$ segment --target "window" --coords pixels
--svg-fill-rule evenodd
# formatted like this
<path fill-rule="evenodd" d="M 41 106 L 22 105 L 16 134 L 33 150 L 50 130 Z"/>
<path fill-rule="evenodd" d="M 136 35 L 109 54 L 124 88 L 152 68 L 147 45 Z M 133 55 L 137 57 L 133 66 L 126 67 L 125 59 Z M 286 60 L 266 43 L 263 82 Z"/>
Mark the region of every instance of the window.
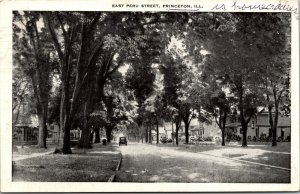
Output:
<path fill-rule="evenodd" d="M 53 138 L 53 134 L 52 133 L 48 133 L 47 136 L 47 138 Z"/>

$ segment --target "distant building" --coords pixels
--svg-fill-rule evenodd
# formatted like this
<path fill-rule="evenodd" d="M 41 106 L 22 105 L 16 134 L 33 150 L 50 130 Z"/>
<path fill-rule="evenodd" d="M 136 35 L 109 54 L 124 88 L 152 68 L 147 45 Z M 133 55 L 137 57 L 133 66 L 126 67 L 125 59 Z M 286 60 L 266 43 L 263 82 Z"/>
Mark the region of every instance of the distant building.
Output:
<path fill-rule="evenodd" d="M 168 136 L 164 127 L 160 126 L 159 129 L 159 140 L 165 137 L 168 138 Z M 157 137 L 157 130 L 153 130 L 153 128 L 151 132 L 152 134 L 152 141 L 155 141 L 156 143 Z"/>
<path fill-rule="evenodd" d="M 12 118 L 13 120 L 13 144 L 16 145 L 34 145 L 38 143 L 38 127 L 36 124 L 36 119 L 35 115 L 32 115 L 28 113 L 28 105 L 25 104 L 21 106 L 20 105 L 19 112 L 17 111 L 13 112 Z"/>
<path fill-rule="evenodd" d="M 200 136 L 200 137 L 204 138 L 209 137 L 214 137 L 218 135 L 222 135 L 219 133 L 221 133 L 220 129 L 216 122 L 213 119 L 210 124 L 206 123 L 202 123 L 200 124 L 204 127 L 202 127 L 202 132 Z"/>
<path fill-rule="evenodd" d="M 267 112 L 261 112 L 256 115 L 256 116 L 251 118 L 250 122 L 248 124 L 247 135 L 249 139 L 254 139 L 252 138 L 258 139 L 264 137 L 270 137 L 272 136 L 272 132 L 271 127 L 269 123 L 269 113 Z M 277 138 L 280 138 L 285 139 L 290 138 L 291 132 L 291 118 L 286 116 L 282 116 L 280 114 L 278 118 L 277 131 Z M 237 115 L 236 117 L 232 117 L 228 119 L 226 126 L 226 136 L 230 136 L 234 135 L 242 137 L 242 127 L 240 121 L 240 119 Z"/>
<path fill-rule="evenodd" d="M 58 143 L 58 141 L 62 142 L 63 138 L 63 134 L 60 130 L 60 128 L 58 124 L 56 123 L 50 123 L 52 124 L 47 124 L 47 144 L 53 144 Z"/>
<path fill-rule="evenodd" d="M 198 119 L 192 119 L 189 126 L 189 138 L 193 138 L 206 137 L 211 136 L 211 137 L 215 136 L 218 132 L 219 128 L 213 123 L 214 124 L 209 124 L 203 123 L 198 121 Z M 175 135 L 176 127 L 174 123 L 173 124 L 173 128 L 171 122 L 165 122 L 164 125 L 165 135 L 166 133 L 167 138 L 172 138 L 172 133 L 174 137 Z M 178 137 L 180 141 L 184 141 L 185 139 L 185 125 L 183 121 L 178 132 Z"/>
<path fill-rule="evenodd" d="M 38 143 L 38 128 L 32 126 L 31 123 L 22 123 L 24 124 L 19 123 L 14 126 L 13 133 L 13 144 L 16 145 L 34 145 Z"/>
<path fill-rule="evenodd" d="M 269 122 L 269 117 L 268 112 L 262 111 L 252 118 L 248 124 L 247 136 L 249 140 L 264 138 L 268 138 L 272 136 L 271 128 Z M 211 123 L 204 123 L 200 122 L 196 119 L 193 119 L 190 124 L 189 129 L 189 138 L 196 138 L 200 137 L 202 138 L 219 136 L 223 135 L 219 127 L 215 121 L 211 118 Z M 242 138 L 242 128 L 240 118 L 237 116 L 232 116 L 227 118 L 225 132 L 225 137 L 238 137 Z M 291 133 L 291 118 L 286 116 L 279 115 L 278 119 L 277 130 L 277 138 L 280 138 L 284 140 L 290 139 Z M 173 122 L 173 129 L 171 122 L 165 122 L 163 128 L 160 129 L 160 133 L 163 133 L 163 129 L 165 134 L 167 138 L 172 138 L 172 134 L 176 135 L 175 134 L 175 125 Z M 178 132 L 178 136 L 180 141 L 185 141 L 185 127 L 183 121 Z"/>

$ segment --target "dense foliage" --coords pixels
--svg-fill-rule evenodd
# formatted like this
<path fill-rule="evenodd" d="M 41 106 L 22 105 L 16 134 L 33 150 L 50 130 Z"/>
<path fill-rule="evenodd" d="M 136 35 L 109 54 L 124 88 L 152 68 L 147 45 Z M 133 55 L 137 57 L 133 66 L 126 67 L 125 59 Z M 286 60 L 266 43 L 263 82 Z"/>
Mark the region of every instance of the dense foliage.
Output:
<path fill-rule="evenodd" d="M 267 107 L 270 115 L 270 124 L 275 134 L 280 111 L 284 110 L 286 115 L 289 114 L 290 99 L 289 90 L 290 50 L 290 14 L 278 13 L 187 13 L 113 12 L 35 12 L 14 12 L 13 26 L 14 56 L 13 110 L 19 115 L 20 104 L 34 102 L 34 108 L 39 120 L 39 147 L 46 147 L 46 123 L 57 122 L 64 134 L 63 143 L 63 154 L 70 154 L 70 129 L 79 126 L 82 132 L 79 146 L 85 148 L 91 147 L 90 139 L 95 132 L 96 142 L 100 142 L 98 131 L 104 129 L 109 142 L 115 131 L 122 131 L 143 138 L 151 142 L 151 131 L 155 125 L 158 134 L 158 126 L 164 121 L 174 122 L 176 127 L 176 141 L 178 145 L 178 131 L 182 122 L 185 126 L 185 141 L 189 143 L 189 126 L 192 119 L 196 118 L 204 122 L 216 121 L 221 129 L 224 144 L 224 134 L 227 116 L 236 111 L 240 117 L 243 130 L 243 146 L 247 146 L 247 127 L 251 118 L 256 115 L 258 106 Z M 272 145 L 276 144 L 276 135 Z"/>

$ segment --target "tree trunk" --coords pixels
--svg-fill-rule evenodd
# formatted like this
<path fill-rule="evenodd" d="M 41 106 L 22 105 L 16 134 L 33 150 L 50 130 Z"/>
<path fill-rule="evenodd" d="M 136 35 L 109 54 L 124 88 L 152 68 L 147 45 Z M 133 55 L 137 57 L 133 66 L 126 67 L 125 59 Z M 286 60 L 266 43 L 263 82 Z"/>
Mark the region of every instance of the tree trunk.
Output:
<path fill-rule="evenodd" d="M 106 127 L 106 133 L 107 143 L 110 143 L 111 142 L 111 138 L 112 128 L 114 127 L 108 126 L 110 127 Z"/>
<path fill-rule="evenodd" d="M 188 118 L 186 119 L 184 119 L 185 129 L 185 143 L 188 144 L 189 142 L 189 123 Z"/>
<path fill-rule="evenodd" d="M 278 116 L 278 111 L 279 113 L 278 109 L 278 105 L 276 103 L 275 109 L 274 122 L 272 128 L 272 146 L 277 146 L 277 132 Z"/>
<path fill-rule="evenodd" d="M 247 147 L 247 128 L 248 124 L 245 119 L 244 114 L 244 100 L 243 96 L 244 92 L 243 85 L 242 77 L 241 77 L 236 85 L 238 86 L 237 88 L 239 95 L 239 107 L 240 115 L 242 130 L 242 147 Z"/>
<path fill-rule="evenodd" d="M 95 129 L 95 139 L 94 143 L 100 143 L 100 129 L 101 128 L 97 127 Z"/>
<path fill-rule="evenodd" d="M 179 141 L 178 137 L 179 125 L 178 127 L 176 123 L 175 136 L 176 144 L 178 147 L 178 143 Z"/>
<path fill-rule="evenodd" d="M 225 131 L 226 125 L 227 113 L 225 109 L 224 114 L 224 115 L 222 119 L 222 123 L 223 127 L 222 125 L 222 131 L 221 129 L 222 133 L 222 146 L 225 146 Z"/>
<path fill-rule="evenodd" d="M 38 114 L 39 129 L 38 142 L 38 147 L 41 148 L 47 148 L 46 145 L 47 129 L 46 122 L 47 116 L 44 114 Z"/>
<path fill-rule="evenodd" d="M 158 145 L 159 141 L 159 124 L 157 122 L 157 142 L 156 142 Z"/>
<path fill-rule="evenodd" d="M 91 148 L 90 141 L 90 131 L 87 121 L 88 117 L 87 112 L 87 104 L 89 103 L 85 102 L 84 104 L 83 117 L 84 121 L 82 133 L 81 138 L 79 142 L 79 143 L 78 147 L 81 148 Z"/>
<path fill-rule="evenodd" d="M 63 88 L 62 87 L 61 94 L 60 109 L 60 122 L 59 126 L 58 137 L 57 146 L 60 147 L 60 140 L 61 132 L 64 132 L 64 129 L 63 129 L 65 114 L 64 116 L 65 106 L 65 92 Z"/>
<path fill-rule="evenodd" d="M 20 108 L 22 103 L 21 104 L 21 100 L 18 105 L 16 119 L 15 117 L 14 125 L 16 125 L 17 124 L 20 112 Z"/>
<path fill-rule="evenodd" d="M 247 147 L 247 125 L 249 125 L 245 122 L 242 122 L 242 131 L 243 135 L 242 133 L 243 137 L 242 142 L 242 147 Z"/>
<path fill-rule="evenodd" d="M 222 144 L 220 145 L 225 146 L 225 129 L 222 129 Z"/>
<path fill-rule="evenodd" d="M 172 141 L 173 146 L 174 144 L 174 132 L 173 123 L 173 119 L 171 123 L 172 125 L 172 136 L 171 134 Z"/>
<path fill-rule="evenodd" d="M 277 127 L 273 127 L 272 130 L 272 146 L 277 146 Z"/>
<path fill-rule="evenodd" d="M 152 124 L 150 122 L 149 131 L 149 143 L 152 144 Z"/>
<path fill-rule="evenodd" d="M 63 147 L 62 152 L 63 150 L 63 154 L 72 154 L 70 142 L 70 134 L 71 126 L 66 122 L 65 121 L 64 128 L 64 132 Z"/>
<path fill-rule="evenodd" d="M 148 124 L 145 129 L 146 133 L 145 134 L 145 142 L 148 143 Z"/>
<path fill-rule="evenodd" d="M 90 134 L 90 139 L 89 137 L 90 142 L 94 142 L 93 141 L 95 130 L 93 129 Z"/>

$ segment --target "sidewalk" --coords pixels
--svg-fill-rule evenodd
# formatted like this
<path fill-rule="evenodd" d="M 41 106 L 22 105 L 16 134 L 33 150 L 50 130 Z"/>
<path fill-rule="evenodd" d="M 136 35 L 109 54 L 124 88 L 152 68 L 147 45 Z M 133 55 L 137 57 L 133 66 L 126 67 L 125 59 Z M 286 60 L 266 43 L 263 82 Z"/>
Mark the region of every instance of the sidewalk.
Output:
<path fill-rule="evenodd" d="M 39 153 L 23 154 L 13 154 L 13 161 L 16 161 L 14 162 L 21 160 L 32 158 L 42 156 L 53 153 L 53 151 L 49 151 L 47 152 Z"/>
<path fill-rule="evenodd" d="M 281 144 L 279 143 L 277 147 L 273 147 L 269 145 L 249 145 L 249 147 L 242 147 L 238 145 L 235 146 L 231 145 L 224 146 L 210 145 L 211 146 L 203 145 L 186 145 L 172 146 L 168 145 L 164 146 L 164 144 L 151 144 L 156 145 L 160 147 L 164 147 L 168 149 L 172 149 L 180 151 L 184 151 L 196 153 L 218 157 L 226 158 L 234 160 L 248 162 L 253 164 L 267 166 L 282 169 L 290 170 L 291 166 L 291 155 L 289 151 L 288 144 Z"/>
<path fill-rule="evenodd" d="M 121 156 L 121 154 L 116 143 L 112 143 L 109 145 L 105 146 L 98 144 L 94 144 L 92 149 L 83 149 L 73 148 L 72 150 L 73 154 L 69 155 L 57 154 L 51 154 L 52 151 L 40 153 L 31 153 L 27 155 L 13 157 L 15 162 L 13 170 L 13 181 L 23 181 L 46 182 L 107 182 L 111 176 L 115 171 Z"/>

